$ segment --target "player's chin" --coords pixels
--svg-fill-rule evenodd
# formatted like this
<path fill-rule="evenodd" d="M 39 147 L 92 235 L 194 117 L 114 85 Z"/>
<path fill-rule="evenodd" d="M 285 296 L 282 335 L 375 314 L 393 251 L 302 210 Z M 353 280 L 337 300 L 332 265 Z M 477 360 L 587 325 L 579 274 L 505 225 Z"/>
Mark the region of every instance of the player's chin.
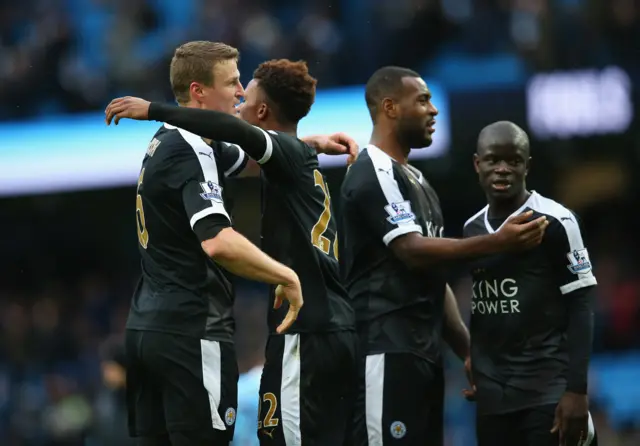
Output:
<path fill-rule="evenodd" d="M 414 148 L 424 148 L 428 147 L 432 145 L 433 141 L 432 137 L 429 135 L 424 135 L 424 136 L 416 140 L 412 146 Z"/>

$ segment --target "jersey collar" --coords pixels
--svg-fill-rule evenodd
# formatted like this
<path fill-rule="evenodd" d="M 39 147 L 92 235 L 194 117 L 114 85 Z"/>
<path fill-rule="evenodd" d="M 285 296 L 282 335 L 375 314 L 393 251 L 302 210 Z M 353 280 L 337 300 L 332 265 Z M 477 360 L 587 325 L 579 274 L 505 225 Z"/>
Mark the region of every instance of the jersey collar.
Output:
<path fill-rule="evenodd" d="M 523 212 L 527 207 L 531 208 L 534 200 L 538 195 L 536 191 L 532 190 L 530 195 L 523 205 L 511 214 L 500 226 L 500 227 L 494 230 L 489 221 L 488 217 L 489 205 L 486 206 L 484 212 L 484 222 L 486 229 L 489 233 L 494 233 L 500 230 L 504 225 L 508 219 Z"/>
<path fill-rule="evenodd" d="M 421 171 L 415 167 L 409 164 L 405 165 L 400 164 L 394 159 L 381 149 L 375 145 L 369 144 L 363 148 L 370 151 L 373 150 L 378 152 L 382 155 L 390 159 L 393 163 L 397 164 L 403 168 L 413 177 L 420 183 L 423 181 L 423 175 Z"/>

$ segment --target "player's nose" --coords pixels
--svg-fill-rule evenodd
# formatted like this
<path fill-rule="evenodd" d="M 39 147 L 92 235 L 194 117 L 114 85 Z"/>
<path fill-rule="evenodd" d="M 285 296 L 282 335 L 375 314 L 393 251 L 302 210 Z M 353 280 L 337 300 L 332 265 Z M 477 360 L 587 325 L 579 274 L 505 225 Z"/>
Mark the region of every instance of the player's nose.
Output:
<path fill-rule="evenodd" d="M 506 161 L 502 160 L 495 165 L 494 170 L 493 168 L 494 173 L 499 174 L 506 175 L 510 173 L 511 171 L 509 164 Z"/>
<path fill-rule="evenodd" d="M 245 94 L 245 91 L 241 83 L 239 82 L 238 82 L 236 90 L 236 96 L 239 100 L 240 99 L 244 98 Z"/>

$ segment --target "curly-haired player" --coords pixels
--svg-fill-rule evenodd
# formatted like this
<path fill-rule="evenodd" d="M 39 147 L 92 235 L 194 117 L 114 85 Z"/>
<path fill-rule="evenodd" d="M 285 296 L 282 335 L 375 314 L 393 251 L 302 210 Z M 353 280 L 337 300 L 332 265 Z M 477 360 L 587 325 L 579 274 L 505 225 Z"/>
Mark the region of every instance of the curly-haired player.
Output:
<path fill-rule="evenodd" d="M 245 94 L 245 103 L 241 109 L 241 116 L 250 123 L 257 125 L 256 119 L 266 119 L 265 115 L 261 115 L 252 107 L 261 104 L 266 105 L 262 109 L 263 113 L 268 110 L 272 118 L 282 124 L 294 126 L 309 113 L 311 107 L 315 100 L 315 94 L 317 81 L 309 74 L 307 64 L 303 61 L 294 62 L 286 59 L 263 62 L 254 72 L 254 79 L 248 84 Z"/>
<path fill-rule="evenodd" d="M 260 389 L 259 439 L 262 445 L 341 445 L 345 439 L 354 402 L 357 379 L 356 337 L 354 315 L 348 294 L 340 282 L 339 273 L 336 224 L 328 188 L 319 167 L 316 151 L 297 137 L 297 123 L 308 113 L 315 99 L 316 80 L 309 74 L 306 63 L 287 60 L 272 60 L 259 65 L 245 92 L 245 102 L 239 107 L 242 120 L 224 113 L 152 103 L 135 98 L 116 99 L 107 109 L 107 120 L 122 118 L 145 119 L 162 121 L 206 138 L 238 144 L 262 167 L 263 190 L 262 249 L 271 256 L 298 272 L 305 303 L 292 327 L 284 334 L 277 328 L 287 308 L 274 306 L 268 315 L 269 337 Z M 273 287 L 269 293 L 273 302 L 275 292 Z"/>

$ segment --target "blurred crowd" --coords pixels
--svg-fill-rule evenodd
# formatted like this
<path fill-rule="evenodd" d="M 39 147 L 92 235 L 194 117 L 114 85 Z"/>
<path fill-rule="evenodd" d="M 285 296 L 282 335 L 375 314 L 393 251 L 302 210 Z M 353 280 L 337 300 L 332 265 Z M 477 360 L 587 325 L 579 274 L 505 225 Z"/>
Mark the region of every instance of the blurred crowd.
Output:
<path fill-rule="evenodd" d="M 308 0 L 301 2 L 282 0 L 93 0 L 0 0 L 0 119 L 11 119 L 50 113 L 99 109 L 114 95 L 133 93 L 155 99 L 172 99 L 168 82 L 168 63 L 176 46 L 184 41 L 202 39 L 226 42 L 241 49 L 241 70 L 245 82 L 257 64 L 267 59 L 283 57 L 306 59 L 323 87 L 364 82 L 376 67 L 387 63 L 409 66 L 429 75 L 463 83 L 484 83 L 502 79 L 521 80 L 530 71 L 616 64 L 635 74 L 640 66 L 635 56 L 640 35 L 638 2 L 633 0 Z"/>
<path fill-rule="evenodd" d="M 1 338 L 0 351 L 0 443 L 5 446 L 124 446 L 134 444 L 128 437 L 125 394 L 126 374 L 122 339 L 131 289 L 115 286 L 100 275 L 91 274 L 78 278 L 77 282 L 63 287 L 47 284 L 34 294 L 0 291 Z M 247 285 L 240 287 L 237 316 L 237 346 L 240 369 L 243 373 L 261 365 L 266 331 L 264 290 Z M 239 410 L 240 438 L 250 430 L 254 441 L 257 414 L 245 418 L 243 408 L 256 413 L 257 409 L 244 404 Z M 253 402 L 257 407 L 257 389 L 254 385 L 252 395 Z"/>
<path fill-rule="evenodd" d="M 152 99 L 171 100 L 167 66 L 176 45 L 191 39 L 221 40 L 241 49 L 241 71 L 245 82 L 257 64 L 271 57 L 305 58 L 323 87 L 363 83 L 374 69 L 383 64 L 407 65 L 439 80 L 449 88 L 495 82 L 522 82 L 531 71 L 617 64 L 635 78 L 640 77 L 639 0 L 308 0 L 301 2 L 285 0 L 0 0 L 0 120 L 24 119 L 51 114 L 101 109 L 112 96 L 131 93 Z M 128 446 L 124 392 L 125 380 L 121 338 L 131 293 L 139 274 L 129 195 L 116 197 L 121 207 L 106 203 L 89 191 L 63 197 L 21 199 L 20 204 L 1 202 L 0 233 L 11 235 L 0 239 L 0 399 L 0 443 L 4 446 Z M 599 282 L 594 347 L 598 356 L 640 349 L 640 288 L 638 247 L 640 243 L 634 224 L 620 225 L 629 218 L 627 206 L 600 208 L 583 215 Z M 243 401 L 255 401 L 265 339 L 265 288 L 239 281 L 237 305 L 237 344 L 242 384 L 235 446 L 255 445 L 255 406 Z M 640 445 L 640 416 L 627 421 L 615 414 L 606 380 L 594 361 L 591 402 L 604 446 Z M 473 406 L 459 397 L 464 381 L 458 361 L 448 360 L 447 446 L 469 446 L 473 443 Z M 464 274 L 451 278 L 464 314 L 469 312 L 470 282 Z"/>

